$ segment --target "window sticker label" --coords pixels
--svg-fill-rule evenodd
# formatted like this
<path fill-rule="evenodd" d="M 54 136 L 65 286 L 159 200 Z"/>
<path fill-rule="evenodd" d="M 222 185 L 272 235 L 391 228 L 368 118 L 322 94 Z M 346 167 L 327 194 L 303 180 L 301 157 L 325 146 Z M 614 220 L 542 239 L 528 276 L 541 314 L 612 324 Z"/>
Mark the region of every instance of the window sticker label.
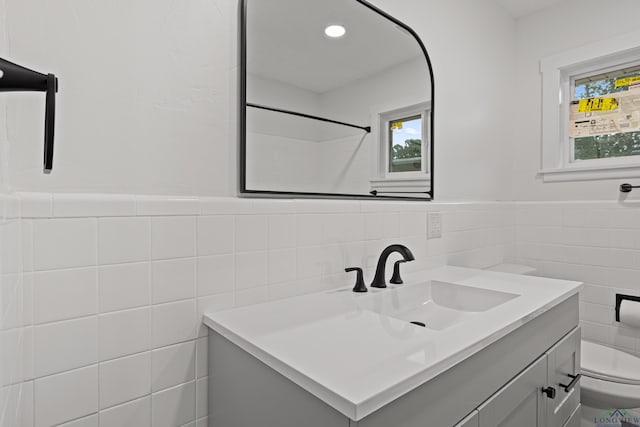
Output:
<path fill-rule="evenodd" d="M 569 137 L 576 138 L 625 132 L 633 132 L 640 131 L 640 88 L 616 93 L 616 98 L 610 97 L 591 98 L 572 102 L 570 108 Z"/>
<path fill-rule="evenodd" d="M 628 86 L 634 83 L 639 82 L 640 82 L 640 76 L 635 76 L 633 77 L 621 78 L 616 80 L 615 83 L 615 87 L 619 87 Z"/>
<path fill-rule="evenodd" d="M 403 121 L 394 121 L 396 122 L 391 122 L 390 126 L 391 130 L 402 130 L 403 128 Z"/>
<path fill-rule="evenodd" d="M 605 111 L 611 111 L 617 109 L 619 104 L 617 98 L 607 97 L 605 98 L 591 98 L 579 100 L 578 105 L 578 112 L 582 113 L 586 112 Z"/>

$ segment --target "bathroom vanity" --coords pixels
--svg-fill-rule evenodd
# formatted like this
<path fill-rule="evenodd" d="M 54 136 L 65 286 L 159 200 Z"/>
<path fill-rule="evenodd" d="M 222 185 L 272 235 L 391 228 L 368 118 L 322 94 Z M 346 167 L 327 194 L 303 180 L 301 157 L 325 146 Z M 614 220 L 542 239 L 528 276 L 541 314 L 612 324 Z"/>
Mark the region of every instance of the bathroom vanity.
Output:
<path fill-rule="evenodd" d="M 578 291 L 581 283 L 453 267 L 442 268 L 406 275 L 405 284 L 356 295 L 349 289 L 330 291 L 216 313 L 205 314 L 204 321 L 209 328 L 209 426 L 232 427 L 262 426 L 269 427 L 413 427 L 424 426 L 505 427 L 573 427 L 579 425 L 579 402 L 580 330 L 578 326 Z"/>

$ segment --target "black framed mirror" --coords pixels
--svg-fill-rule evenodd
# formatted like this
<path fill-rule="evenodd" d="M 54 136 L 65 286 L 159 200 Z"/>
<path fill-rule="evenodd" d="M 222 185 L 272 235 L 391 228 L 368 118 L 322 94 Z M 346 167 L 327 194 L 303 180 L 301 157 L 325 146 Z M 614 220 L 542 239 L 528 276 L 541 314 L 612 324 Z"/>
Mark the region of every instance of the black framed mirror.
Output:
<path fill-rule="evenodd" d="M 432 200 L 434 176 L 434 77 L 430 59 L 423 43 L 412 29 L 365 0 L 240 0 L 240 194 L 247 196 Z"/>

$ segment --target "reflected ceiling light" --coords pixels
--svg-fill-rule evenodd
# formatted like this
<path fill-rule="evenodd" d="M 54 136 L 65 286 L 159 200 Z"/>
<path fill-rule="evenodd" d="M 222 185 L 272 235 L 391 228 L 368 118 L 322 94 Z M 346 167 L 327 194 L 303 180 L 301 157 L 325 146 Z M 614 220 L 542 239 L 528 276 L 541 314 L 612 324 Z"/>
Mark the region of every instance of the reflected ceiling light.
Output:
<path fill-rule="evenodd" d="M 345 35 L 346 31 L 345 27 L 341 25 L 339 25 L 333 24 L 335 25 L 330 25 L 326 27 L 324 31 L 326 35 L 327 36 L 333 38 L 339 38 Z"/>

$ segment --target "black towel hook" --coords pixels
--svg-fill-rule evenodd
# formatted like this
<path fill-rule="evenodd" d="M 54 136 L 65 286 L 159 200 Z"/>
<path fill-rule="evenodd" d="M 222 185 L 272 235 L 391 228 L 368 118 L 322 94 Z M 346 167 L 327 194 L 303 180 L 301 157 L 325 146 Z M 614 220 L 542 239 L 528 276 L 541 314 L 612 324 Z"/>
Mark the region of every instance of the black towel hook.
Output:
<path fill-rule="evenodd" d="M 640 188 L 640 186 L 632 186 L 631 184 L 625 183 L 620 185 L 620 191 L 624 193 L 628 193 L 632 191 L 633 188 Z"/>
<path fill-rule="evenodd" d="M 45 132 L 43 170 L 46 174 L 51 172 L 53 165 L 54 132 L 55 126 L 55 94 L 58 90 L 58 79 L 52 74 L 43 74 L 0 58 L 0 92 L 16 92 L 33 91 L 46 92 L 45 109 Z"/>

